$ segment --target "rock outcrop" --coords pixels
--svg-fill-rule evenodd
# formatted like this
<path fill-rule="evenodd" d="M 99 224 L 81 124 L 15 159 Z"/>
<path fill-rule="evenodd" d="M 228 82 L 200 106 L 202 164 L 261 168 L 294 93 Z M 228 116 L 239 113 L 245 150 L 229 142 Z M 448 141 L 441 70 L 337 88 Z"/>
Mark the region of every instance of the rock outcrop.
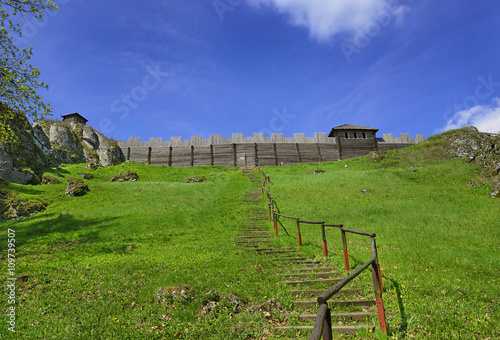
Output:
<path fill-rule="evenodd" d="M 65 192 L 67 196 L 82 196 L 88 192 L 89 190 L 88 186 L 80 179 L 68 178 L 68 186 Z"/>
<path fill-rule="evenodd" d="M 119 164 L 125 160 L 123 153 L 116 142 L 109 139 L 91 127 L 80 123 L 43 120 L 30 124 L 24 115 L 18 113 L 16 117 L 9 125 L 19 141 L 0 145 L 0 177 L 8 182 L 22 184 L 38 184 L 43 167 L 56 166 L 63 163 L 88 163 L 103 166 L 109 166 Z"/>
<path fill-rule="evenodd" d="M 494 177 L 500 175 L 500 136 L 498 135 L 487 133 L 481 133 L 474 126 L 470 126 L 457 130 L 451 131 L 442 135 L 444 139 L 450 142 L 449 152 L 454 155 L 465 158 L 471 163 L 475 163 L 481 166 L 483 174 L 487 177 Z"/>

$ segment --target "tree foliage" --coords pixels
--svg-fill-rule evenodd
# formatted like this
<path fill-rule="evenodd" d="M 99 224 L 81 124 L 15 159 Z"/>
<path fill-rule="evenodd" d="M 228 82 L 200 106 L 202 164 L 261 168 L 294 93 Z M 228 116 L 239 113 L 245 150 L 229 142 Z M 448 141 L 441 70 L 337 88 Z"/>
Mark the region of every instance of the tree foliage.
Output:
<path fill-rule="evenodd" d="M 49 114 L 52 110 L 49 104 L 44 102 L 41 96 L 37 93 L 37 89 L 48 89 L 47 85 L 37 79 L 40 74 L 39 70 L 28 63 L 32 55 L 32 48 L 20 48 L 14 44 L 14 37 L 22 37 L 22 23 L 26 21 L 27 17 L 38 19 L 42 18 L 47 11 L 57 10 L 57 6 L 53 1 L 45 0 L 0 0 L 0 44 L 2 51 L 0 63 L 0 144 L 16 139 L 8 124 L 15 116 L 15 112 L 22 112 L 28 117 L 36 120 Z"/>

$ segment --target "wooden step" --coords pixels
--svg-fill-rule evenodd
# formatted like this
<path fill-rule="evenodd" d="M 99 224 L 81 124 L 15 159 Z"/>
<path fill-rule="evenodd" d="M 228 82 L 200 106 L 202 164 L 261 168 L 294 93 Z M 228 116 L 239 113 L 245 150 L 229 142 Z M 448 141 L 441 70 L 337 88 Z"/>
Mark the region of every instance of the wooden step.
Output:
<path fill-rule="evenodd" d="M 298 273 L 304 273 L 308 272 L 312 273 L 317 272 L 328 272 L 333 270 L 337 270 L 340 268 L 338 267 L 309 267 L 301 269 L 296 269 L 298 268 L 294 267 Z"/>
<path fill-rule="evenodd" d="M 302 294 L 306 296 L 312 297 L 314 296 L 316 297 L 321 295 L 327 290 L 289 290 L 288 292 L 289 294 L 294 296 L 298 296 Z M 343 289 L 337 294 L 348 295 L 353 295 L 358 294 L 363 292 L 363 289 Z"/>
<path fill-rule="evenodd" d="M 280 274 L 280 276 L 284 278 L 288 278 L 292 279 L 292 278 L 296 279 L 303 278 L 308 278 L 314 275 L 315 277 L 320 278 L 326 279 L 331 277 L 332 276 L 338 276 L 343 274 L 339 272 L 325 272 L 323 273 L 316 273 L 296 274 Z"/>
<path fill-rule="evenodd" d="M 337 301 L 330 301 L 328 302 L 329 306 L 335 307 L 344 306 L 342 307 L 351 306 L 372 306 L 376 304 L 375 300 L 339 300 Z M 308 309 L 314 307 L 318 305 L 317 301 L 294 301 L 295 304 L 300 308 L 304 309 Z"/>
<path fill-rule="evenodd" d="M 377 317 L 377 313 L 373 312 L 353 312 L 351 313 L 333 313 L 331 314 L 332 320 L 349 321 L 365 321 L 370 318 L 375 317 Z M 299 318 L 304 321 L 315 321 L 317 315 L 315 314 L 307 314 L 305 315 L 299 315 Z"/>
<path fill-rule="evenodd" d="M 370 330 L 373 332 L 375 331 L 375 326 L 367 326 L 362 325 L 358 326 L 334 326 L 332 327 L 332 331 L 338 333 L 351 334 L 355 334 L 357 330 L 365 329 Z M 311 330 L 312 332 L 313 326 L 279 326 L 281 327 L 276 327 L 277 330 Z"/>
<path fill-rule="evenodd" d="M 303 265 L 311 267 L 313 267 L 319 264 L 322 264 L 322 262 L 316 261 L 302 261 L 302 260 L 306 260 L 306 258 L 301 258 L 301 260 L 290 259 L 289 260 L 294 262 L 290 262 L 286 264 L 281 264 L 280 267 L 289 267 L 295 265 Z"/>
<path fill-rule="evenodd" d="M 282 254 L 293 253 L 297 253 L 297 251 L 291 250 L 275 250 L 271 251 L 264 251 L 259 253 L 265 255 Z M 296 256 L 298 255 L 294 255 L 292 256 Z"/>
<path fill-rule="evenodd" d="M 241 240 L 259 239 L 268 239 L 272 237 L 273 236 L 268 235 L 264 235 L 258 236 L 260 235 L 257 235 L 253 236 L 239 236 L 238 239 Z"/>
<path fill-rule="evenodd" d="M 286 281 L 285 283 L 293 286 L 304 285 L 311 285 L 319 283 L 323 283 L 328 285 L 332 285 L 336 284 L 342 280 L 340 279 L 320 279 L 318 280 L 314 280 L 294 281 Z"/>
<path fill-rule="evenodd" d="M 272 236 L 270 232 L 266 231 L 242 231 L 237 235 L 240 236 Z"/>
<path fill-rule="evenodd" d="M 269 244 L 268 243 L 271 241 L 267 240 L 260 240 L 256 241 L 235 241 L 236 244 L 247 245 L 257 245 L 257 246 Z"/>

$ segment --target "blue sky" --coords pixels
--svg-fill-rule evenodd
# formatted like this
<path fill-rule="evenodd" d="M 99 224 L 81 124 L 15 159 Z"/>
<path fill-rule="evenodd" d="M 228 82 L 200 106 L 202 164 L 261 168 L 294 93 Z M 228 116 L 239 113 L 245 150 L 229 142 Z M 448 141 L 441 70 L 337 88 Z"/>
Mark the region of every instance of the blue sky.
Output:
<path fill-rule="evenodd" d="M 37 66 L 51 90 L 41 93 L 54 109 L 54 118 L 60 119 L 60 115 L 78 112 L 89 120 L 89 124 L 109 137 L 122 140 L 135 136 L 147 140 L 151 137 L 161 137 L 165 140 L 178 136 L 188 139 L 193 135 L 222 134 L 223 138 L 238 132 L 250 137 L 254 132 L 283 133 L 288 137 L 299 132 L 311 137 L 314 132 L 329 132 L 332 127 L 348 123 L 380 128 L 379 133 L 402 133 L 432 135 L 446 129 L 472 124 L 483 130 L 500 131 L 500 3 L 496 0 L 390 0 L 203 0 L 133 1 L 59 0 L 59 11 L 48 14 L 43 21 L 30 20 L 24 24 L 25 36 L 17 42 L 21 47 L 34 46 L 32 64 Z"/>

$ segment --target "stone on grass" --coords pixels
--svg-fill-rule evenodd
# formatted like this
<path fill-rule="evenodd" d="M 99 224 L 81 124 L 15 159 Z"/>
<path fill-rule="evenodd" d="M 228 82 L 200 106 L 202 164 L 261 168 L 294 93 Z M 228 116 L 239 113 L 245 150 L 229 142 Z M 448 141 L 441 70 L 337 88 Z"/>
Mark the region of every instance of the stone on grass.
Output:
<path fill-rule="evenodd" d="M 194 183 L 203 182 L 207 180 L 207 178 L 205 177 L 195 177 L 193 178 L 189 178 L 184 181 L 186 183 Z"/>
<path fill-rule="evenodd" d="M 99 165 L 95 163 L 86 163 L 83 167 L 84 169 L 95 170 L 99 167 Z"/>
<path fill-rule="evenodd" d="M 84 180 L 78 179 L 68 178 L 68 186 L 65 192 L 67 196 L 81 196 L 85 194 L 89 191 L 89 189 L 87 185 L 82 181 Z"/>
<path fill-rule="evenodd" d="M 118 182 L 131 181 L 133 182 L 138 180 L 139 178 L 136 172 L 128 170 L 126 170 L 117 173 L 117 176 L 113 176 L 110 180 L 113 182 Z"/>
<path fill-rule="evenodd" d="M 93 175 L 89 173 L 85 173 L 81 172 L 83 173 L 78 173 L 78 175 L 85 179 L 90 180 L 90 179 L 94 179 L 94 175 Z"/>
<path fill-rule="evenodd" d="M 166 307 L 174 305 L 179 303 L 184 304 L 193 300 L 196 295 L 195 293 L 189 285 L 185 285 L 181 286 L 177 286 L 167 287 L 162 288 L 157 292 L 155 296 L 155 300 L 161 304 Z"/>
<path fill-rule="evenodd" d="M 57 184 L 61 183 L 57 178 L 49 174 L 43 174 L 42 179 L 43 180 L 41 180 L 43 184 Z"/>
<path fill-rule="evenodd" d="M 288 312 L 284 306 L 275 299 L 273 298 L 259 305 L 256 305 L 249 307 L 249 311 L 254 313 L 258 312 L 267 313 L 277 312 L 282 313 L 288 313 Z"/>

